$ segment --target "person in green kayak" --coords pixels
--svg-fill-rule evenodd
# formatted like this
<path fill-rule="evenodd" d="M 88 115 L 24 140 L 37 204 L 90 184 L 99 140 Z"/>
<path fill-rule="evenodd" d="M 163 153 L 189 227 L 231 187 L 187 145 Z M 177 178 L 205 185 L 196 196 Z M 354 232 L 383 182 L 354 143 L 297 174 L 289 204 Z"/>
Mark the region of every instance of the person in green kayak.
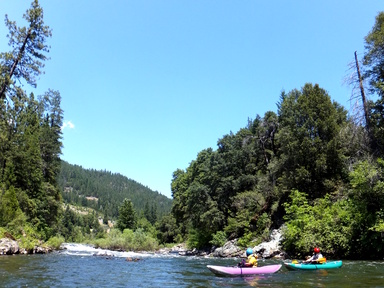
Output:
<path fill-rule="evenodd" d="M 306 260 L 302 262 L 305 263 L 320 263 L 324 262 L 325 258 L 323 256 L 320 252 L 320 249 L 317 247 L 315 247 L 314 250 L 314 254 Z"/>
<path fill-rule="evenodd" d="M 248 248 L 246 251 L 247 260 L 246 261 L 244 260 L 237 266 L 242 267 L 257 267 L 257 260 L 258 256 L 257 255 L 253 253 L 253 249 L 252 248 Z"/>

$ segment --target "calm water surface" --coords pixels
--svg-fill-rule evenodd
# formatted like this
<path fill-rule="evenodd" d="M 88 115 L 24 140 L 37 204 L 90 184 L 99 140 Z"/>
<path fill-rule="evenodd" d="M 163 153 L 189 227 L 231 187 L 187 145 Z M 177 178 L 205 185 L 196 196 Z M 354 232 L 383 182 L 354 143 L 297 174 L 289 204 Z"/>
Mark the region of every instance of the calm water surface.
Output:
<path fill-rule="evenodd" d="M 222 259 L 191 257 L 172 255 L 139 254 L 126 252 L 122 253 L 96 249 L 84 245 L 66 244 L 66 250 L 45 255 L 30 255 L 4 256 L 0 257 L 0 287 L 316 287 L 384 287 L 384 261 L 343 261 L 343 267 L 335 270 L 289 271 L 283 266 L 276 274 L 253 276 L 255 277 L 220 277 L 215 275 L 207 269 L 205 265 L 217 265 L 234 266 L 240 259 Z M 282 261 L 273 260 L 259 260 L 259 266 L 282 263 Z M 138 258 L 142 260 L 135 262 L 127 262 L 126 257 Z M 93 256 L 102 253 L 113 253 L 114 257 L 102 256 Z"/>

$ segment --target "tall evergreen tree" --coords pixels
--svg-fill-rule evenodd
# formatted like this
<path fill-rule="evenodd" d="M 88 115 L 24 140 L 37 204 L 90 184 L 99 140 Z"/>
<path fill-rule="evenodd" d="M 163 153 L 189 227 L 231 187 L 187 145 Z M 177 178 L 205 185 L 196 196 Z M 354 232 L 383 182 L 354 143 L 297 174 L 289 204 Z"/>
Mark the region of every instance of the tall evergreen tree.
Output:
<path fill-rule="evenodd" d="M 124 231 L 124 229 L 135 229 L 136 227 L 136 213 L 133 207 L 133 205 L 130 199 L 125 198 L 122 204 L 119 209 L 119 214 L 117 222 L 117 228 L 121 230 L 122 231 Z"/>
<path fill-rule="evenodd" d="M 45 53 L 49 51 L 45 40 L 52 35 L 49 27 L 44 25 L 43 18 L 43 10 L 35 0 L 25 14 L 24 19 L 28 21 L 29 27 L 19 27 L 6 16 L 6 24 L 9 29 L 9 45 L 13 48 L 12 52 L 0 54 L 0 139 L 0 186 L 3 191 L 13 191 L 11 195 L 16 195 L 18 205 L 9 206 L 17 208 L 28 217 L 23 218 L 32 223 L 42 233 L 43 237 L 48 237 L 55 233 L 61 202 L 60 192 L 57 183 L 57 177 L 60 167 L 62 111 L 60 107 L 61 98 L 58 92 L 50 90 L 40 99 L 36 99 L 32 92 L 28 98 L 26 92 L 16 85 L 16 80 L 36 86 L 36 77 L 42 73 L 43 61 L 47 59 Z M 8 208 L 6 215 L 11 215 Z"/>
<path fill-rule="evenodd" d="M 369 121 L 368 125 L 370 132 L 373 151 L 382 155 L 384 154 L 384 78 L 384 12 L 380 12 L 377 16 L 373 27 L 369 34 L 365 37 L 366 47 L 366 51 L 363 64 L 365 65 L 366 71 L 364 76 L 369 80 L 370 90 L 373 93 L 377 93 L 379 99 L 375 102 L 370 102 Z"/>
<path fill-rule="evenodd" d="M 40 146 L 43 163 L 43 174 L 46 181 L 52 184 L 56 184 L 57 179 L 56 178 L 60 171 L 61 163 L 60 157 L 62 144 L 61 140 L 62 136 L 61 127 L 62 125 L 63 111 L 60 107 L 61 101 L 61 97 L 58 91 L 49 90 L 42 98 L 41 101 L 43 107 L 42 116 L 43 119 L 41 127 Z"/>
<path fill-rule="evenodd" d="M 0 100 L 4 100 L 8 96 L 15 96 L 12 92 L 16 87 L 13 78 L 20 80 L 24 79 L 29 84 L 36 87 L 36 77 L 40 75 L 44 66 L 44 61 L 47 60 L 46 52 L 49 52 L 49 48 L 46 43 L 47 39 L 52 35 L 49 27 L 44 25 L 43 16 L 43 10 L 39 5 L 38 0 L 34 0 L 31 5 L 30 9 L 27 10 L 23 17 L 28 23 L 29 27 L 18 27 L 15 21 L 9 21 L 7 14 L 5 18 L 6 25 L 9 30 L 8 39 L 9 37 L 9 44 L 12 48 L 12 52 L 2 53 L 0 55 L 1 64 L 0 87 Z"/>
<path fill-rule="evenodd" d="M 366 67 L 365 77 L 369 79 L 370 83 L 370 88 L 375 92 L 382 98 L 384 97 L 384 32 L 384 12 L 381 12 L 377 15 L 375 23 L 371 31 L 365 38 L 366 46 L 365 44 L 366 51 L 363 63 Z"/>
<path fill-rule="evenodd" d="M 334 191 L 339 180 L 348 177 L 344 169 L 343 156 L 338 135 L 341 127 L 346 121 L 346 111 L 340 107 L 337 103 L 333 103 L 325 90 L 316 85 L 306 84 L 301 91 L 294 90 L 287 95 L 283 94 L 279 107 L 279 131 L 277 135 L 277 140 L 279 148 L 278 152 L 280 171 L 279 185 L 288 191 L 295 189 L 308 193 L 312 199 L 324 196 L 327 192 Z"/>

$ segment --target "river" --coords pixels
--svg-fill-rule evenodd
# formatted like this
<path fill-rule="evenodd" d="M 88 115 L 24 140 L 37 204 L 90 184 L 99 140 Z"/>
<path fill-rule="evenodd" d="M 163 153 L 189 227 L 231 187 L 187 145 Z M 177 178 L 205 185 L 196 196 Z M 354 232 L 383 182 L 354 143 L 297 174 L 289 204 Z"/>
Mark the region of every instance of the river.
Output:
<path fill-rule="evenodd" d="M 234 266 L 240 259 L 222 259 L 195 257 L 180 256 L 172 254 L 163 255 L 134 253 L 130 252 L 118 252 L 103 250 L 80 244 L 65 244 L 65 250 L 42 255 L 28 255 L 0 256 L 0 287 L 156 287 L 298 287 L 384 287 L 384 261 L 344 261 L 341 269 L 306 271 L 288 271 L 284 266 L 276 274 L 262 275 L 251 277 L 220 277 L 215 275 L 207 269 L 205 265 L 219 265 Z M 281 263 L 283 261 L 273 260 L 259 260 L 259 266 Z M 126 261 L 127 257 L 139 258 L 139 261 Z M 114 256 L 93 256 L 97 254 L 112 255 Z"/>

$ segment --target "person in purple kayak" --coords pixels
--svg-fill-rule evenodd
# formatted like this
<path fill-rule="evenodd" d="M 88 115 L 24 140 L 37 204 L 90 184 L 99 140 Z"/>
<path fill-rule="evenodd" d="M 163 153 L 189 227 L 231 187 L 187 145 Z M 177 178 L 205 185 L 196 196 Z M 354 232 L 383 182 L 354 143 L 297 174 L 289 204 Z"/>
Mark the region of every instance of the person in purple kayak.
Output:
<path fill-rule="evenodd" d="M 252 248 L 248 248 L 246 251 L 247 260 L 242 259 L 244 260 L 242 262 L 237 265 L 240 267 L 257 267 L 257 260 L 258 256 L 257 255 L 253 253 L 253 249 Z"/>

